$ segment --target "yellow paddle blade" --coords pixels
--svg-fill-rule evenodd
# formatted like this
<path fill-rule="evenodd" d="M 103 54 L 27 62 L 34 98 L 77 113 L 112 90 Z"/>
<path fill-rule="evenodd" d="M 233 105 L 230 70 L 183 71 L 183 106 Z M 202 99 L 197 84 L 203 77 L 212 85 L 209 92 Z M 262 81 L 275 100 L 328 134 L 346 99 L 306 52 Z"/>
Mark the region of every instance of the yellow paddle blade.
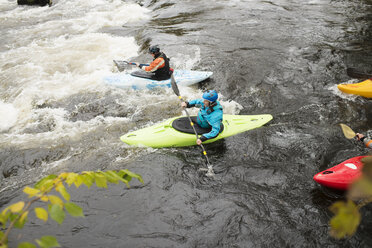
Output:
<path fill-rule="evenodd" d="M 347 139 L 351 139 L 355 137 L 356 135 L 356 133 L 348 126 L 344 124 L 340 124 L 341 127 L 344 135 Z"/>

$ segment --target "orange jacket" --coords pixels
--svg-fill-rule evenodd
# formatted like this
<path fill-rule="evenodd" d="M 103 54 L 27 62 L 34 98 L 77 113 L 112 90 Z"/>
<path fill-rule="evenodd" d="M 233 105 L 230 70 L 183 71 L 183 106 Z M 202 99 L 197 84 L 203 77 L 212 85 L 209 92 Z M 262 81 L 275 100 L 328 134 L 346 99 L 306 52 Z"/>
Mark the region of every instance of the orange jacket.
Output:
<path fill-rule="evenodd" d="M 164 67 L 165 66 L 165 62 L 164 58 L 160 57 L 156 58 L 154 61 L 153 60 L 149 66 L 143 66 L 142 69 L 148 72 L 154 72 L 159 69 Z"/>
<path fill-rule="evenodd" d="M 369 138 L 365 138 L 364 137 L 363 142 L 366 146 L 367 148 L 371 148 L 372 150 L 372 140 L 368 139 Z"/>

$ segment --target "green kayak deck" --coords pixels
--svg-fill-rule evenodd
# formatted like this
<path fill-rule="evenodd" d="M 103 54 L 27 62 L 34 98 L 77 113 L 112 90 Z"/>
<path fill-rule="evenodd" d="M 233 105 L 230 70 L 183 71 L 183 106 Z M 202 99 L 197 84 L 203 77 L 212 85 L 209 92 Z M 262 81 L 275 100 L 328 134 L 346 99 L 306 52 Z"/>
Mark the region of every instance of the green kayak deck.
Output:
<path fill-rule="evenodd" d="M 144 146 L 156 148 L 169 147 L 179 147 L 196 145 L 196 138 L 195 134 L 180 132 L 172 127 L 172 122 L 177 119 L 183 117 L 175 117 L 158 124 L 131 132 L 128 133 L 120 137 L 123 142 L 135 146 Z M 274 118 L 269 114 L 264 114 L 262 115 L 223 115 L 223 121 L 224 129 L 216 138 L 205 141 L 203 144 L 211 143 L 218 140 L 244 132 L 253 129 L 260 127 Z"/>

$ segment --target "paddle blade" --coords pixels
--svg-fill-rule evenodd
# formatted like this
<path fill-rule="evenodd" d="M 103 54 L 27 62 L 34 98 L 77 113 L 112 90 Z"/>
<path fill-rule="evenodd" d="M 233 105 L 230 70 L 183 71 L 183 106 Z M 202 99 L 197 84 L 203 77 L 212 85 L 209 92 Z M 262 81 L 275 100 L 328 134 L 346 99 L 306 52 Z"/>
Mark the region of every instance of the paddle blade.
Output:
<path fill-rule="evenodd" d="M 344 135 L 347 139 L 351 139 L 355 137 L 356 135 L 356 133 L 348 126 L 344 124 L 340 124 L 341 127 Z"/>
<path fill-rule="evenodd" d="M 177 96 L 180 96 L 180 93 L 173 74 L 172 72 L 171 79 L 171 85 L 174 92 Z"/>
<path fill-rule="evenodd" d="M 120 72 L 124 70 L 125 69 L 125 65 L 129 63 L 127 61 L 113 60 L 114 63 L 117 67 L 119 71 Z"/>

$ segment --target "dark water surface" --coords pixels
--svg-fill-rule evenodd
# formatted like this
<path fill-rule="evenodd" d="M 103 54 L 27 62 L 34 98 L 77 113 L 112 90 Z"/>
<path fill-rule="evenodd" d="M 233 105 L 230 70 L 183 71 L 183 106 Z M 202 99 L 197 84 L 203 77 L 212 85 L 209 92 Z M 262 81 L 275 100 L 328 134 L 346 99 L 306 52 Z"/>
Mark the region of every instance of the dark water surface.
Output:
<path fill-rule="evenodd" d="M 2 206 L 25 198 L 21 190 L 46 175 L 66 171 L 80 172 L 87 170 L 129 169 L 143 176 L 144 184 L 133 181 L 130 190 L 124 185 L 111 186 L 107 189 L 70 189 L 73 200 L 84 208 L 86 219 L 68 217 L 61 226 L 51 221 L 45 224 L 33 217 L 22 232 L 15 231 L 10 238 L 10 244 L 15 247 L 18 233 L 22 233 L 21 240 L 31 241 L 44 235 L 55 235 L 62 247 L 372 247 L 371 207 L 363 209 L 363 221 L 355 236 L 344 240 L 335 240 L 329 236 L 330 205 L 344 196 L 320 188 L 312 179 L 314 174 L 354 156 L 368 153 L 359 143 L 344 138 L 338 124 L 345 123 L 359 132 L 372 135 L 372 102 L 365 98 L 344 95 L 338 91 L 336 85 L 351 80 L 346 74 L 346 68 L 355 67 L 363 71 L 372 72 L 372 5 L 370 1 L 331 1 L 327 0 L 299 1 L 284 0 L 274 1 L 241 0 L 195 1 L 79 1 L 70 1 L 56 1 L 51 8 L 19 7 L 12 1 L 1 1 L 1 40 L 0 113 L 6 118 L 0 124 L 0 193 Z M 118 140 L 123 133 L 181 114 L 178 100 L 170 89 L 140 92 L 110 88 L 102 84 L 101 78 L 112 71 L 112 59 L 124 59 L 145 62 L 151 58 L 145 53 L 149 44 L 158 44 L 171 58 L 174 68 L 214 71 L 213 78 L 194 87 L 179 89 L 189 98 L 199 97 L 203 89 L 216 89 L 222 96 L 221 100 L 226 112 L 236 114 L 272 114 L 275 118 L 266 126 L 205 146 L 216 173 L 215 178 L 209 178 L 198 168 L 205 167 L 199 147 L 158 149 L 132 148 Z"/>

